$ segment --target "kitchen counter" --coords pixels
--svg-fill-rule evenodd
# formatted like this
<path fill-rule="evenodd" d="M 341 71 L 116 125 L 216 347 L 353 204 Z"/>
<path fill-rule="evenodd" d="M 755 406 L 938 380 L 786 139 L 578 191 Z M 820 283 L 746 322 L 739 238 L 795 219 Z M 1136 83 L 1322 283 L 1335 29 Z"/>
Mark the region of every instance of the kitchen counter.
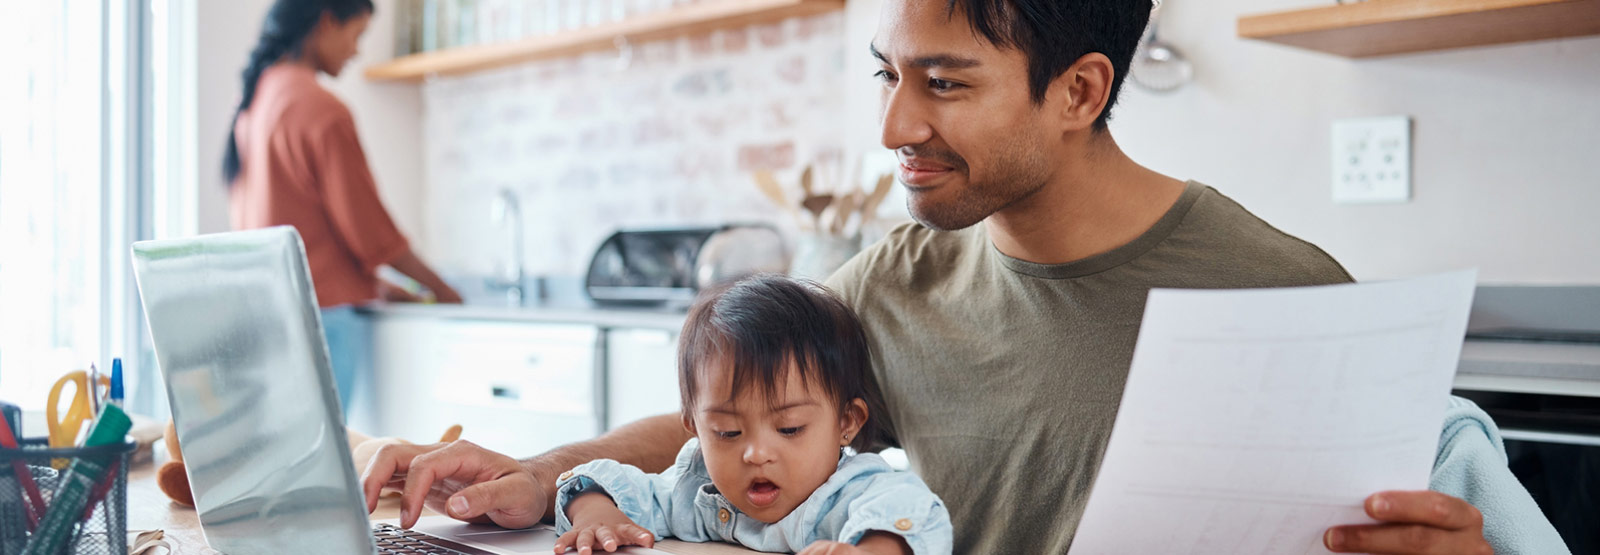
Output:
<path fill-rule="evenodd" d="M 1522 393 L 1600 397 L 1600 344 L 1468 340 L 1464 343 L 1455 385 L 1457 389 Z"/>
<path fill-rule="evenodd" d="M 373 318 L 414 317 L 443 319 L 592 325 L 603 328 L 621 328 L 654 329 L 675 332 L 681 328 L 686 317 L 686 311 L 669 309 L 604 307 L 578 303 L 519 307 L 469 304 L 464 305 L 417 304 L 409 303 L 376 303 L 357 310 Z"/>

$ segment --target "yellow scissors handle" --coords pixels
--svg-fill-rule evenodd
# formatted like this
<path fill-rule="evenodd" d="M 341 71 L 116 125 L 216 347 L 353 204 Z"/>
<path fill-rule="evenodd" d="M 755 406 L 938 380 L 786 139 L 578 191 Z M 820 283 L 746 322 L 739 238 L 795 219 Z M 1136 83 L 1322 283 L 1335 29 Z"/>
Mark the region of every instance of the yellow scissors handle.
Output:
<path fill-rule="evenodd" d="M 53 448 L 74 447 L 83 422 L 94 418 L 89 400 L 88 373 L 79 369 L 66 374 L 54 384 L 49 394 L 46 410 L 49 440 L 49 445 Z M 59 417 L 59 402 L 63 388 L 67 383 L 72 383 L 76 388 L 64 418 Z M 97 381 L 109 388 L 109 377 L 102 377 Z"/>

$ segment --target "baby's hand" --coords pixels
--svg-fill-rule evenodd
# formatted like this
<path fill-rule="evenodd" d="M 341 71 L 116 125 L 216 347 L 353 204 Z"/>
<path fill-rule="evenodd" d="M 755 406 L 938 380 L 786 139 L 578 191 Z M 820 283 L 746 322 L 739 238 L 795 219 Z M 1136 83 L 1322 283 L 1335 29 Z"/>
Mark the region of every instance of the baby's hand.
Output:
<path fill-rule="evenodd" d="M 857 545 L 831 541 L 816 541 L 801 551 L 797 555 L 874 555 L 878 554 L 905 555 L 910 555 L 912 551 L 904 539 L 896 535 L 878 531 L 873 531 L 866 534 Z"/>
<path fill-rule="evenodd" d="M 808 546 L 797 554 L 800 555 L 870 555 L 870 553 L 853 545 L 845 543 L 829 541 L 817 541 Z"/>
<path fill-rule="evenodd" d="M 554 553 L 563 554 L 570 548 L 575 548 L 580 555 L 590 555 L 596 546 L 612 553 L 623 545 L 636 545 L 649 548 L 653 546 L 654 535 L 629 519 L 608 496 L 597 492 L 583 495 L 570 502 L 567 507 L 567 513 L 573 524 L 572 529 L 560 537 L 554 546 Z"/>

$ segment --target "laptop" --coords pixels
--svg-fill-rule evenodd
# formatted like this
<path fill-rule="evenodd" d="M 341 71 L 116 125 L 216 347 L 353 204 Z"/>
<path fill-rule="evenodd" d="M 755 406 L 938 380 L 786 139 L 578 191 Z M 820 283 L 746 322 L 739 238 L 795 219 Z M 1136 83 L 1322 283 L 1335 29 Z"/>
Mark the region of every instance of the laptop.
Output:
<path fill-rule="evenodd" d="M 426 517 L 412 530 L 401 530 L 392 522 L 370 523 L 346 438 L 314 290 L 301 239 L 291 226 L 133 244 L 134 270 L 157 360 L 161 369 L 203 532 L 211 548 L 233 555 L 299 553 L 443 553 L 490 554 L 551 553 L 557 535 L 548 525 L 522 530 L 467 524 L 440 516 Z M 661 553 L 630 547 L 632 553 Z"/>

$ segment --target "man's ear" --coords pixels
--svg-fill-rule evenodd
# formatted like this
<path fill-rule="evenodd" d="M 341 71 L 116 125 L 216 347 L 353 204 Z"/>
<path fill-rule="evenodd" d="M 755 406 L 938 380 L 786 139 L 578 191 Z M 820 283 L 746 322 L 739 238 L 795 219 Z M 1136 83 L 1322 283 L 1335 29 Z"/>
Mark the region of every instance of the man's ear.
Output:
<path fill-rule="evenodd" d="M 866 403 L 860 398 L 854 398 L 844 408 L 841 423 L 841 431 L 840 446 L 848 446 L 854 441 L 870 415 Z"/>
<path fill-rule="evenodd" d="M 1091 128 L 1104 110 L 1109 99 L 1115 75 L 1114 67 L 1108 57 L 1098 52 L 1082 56 L 1064 72 L 1053 80 L 1047 90 L 1044 106 L 1048 114 L 1054 114 L 1062 126 L 1062 131 L 1078 131 Z"/>

